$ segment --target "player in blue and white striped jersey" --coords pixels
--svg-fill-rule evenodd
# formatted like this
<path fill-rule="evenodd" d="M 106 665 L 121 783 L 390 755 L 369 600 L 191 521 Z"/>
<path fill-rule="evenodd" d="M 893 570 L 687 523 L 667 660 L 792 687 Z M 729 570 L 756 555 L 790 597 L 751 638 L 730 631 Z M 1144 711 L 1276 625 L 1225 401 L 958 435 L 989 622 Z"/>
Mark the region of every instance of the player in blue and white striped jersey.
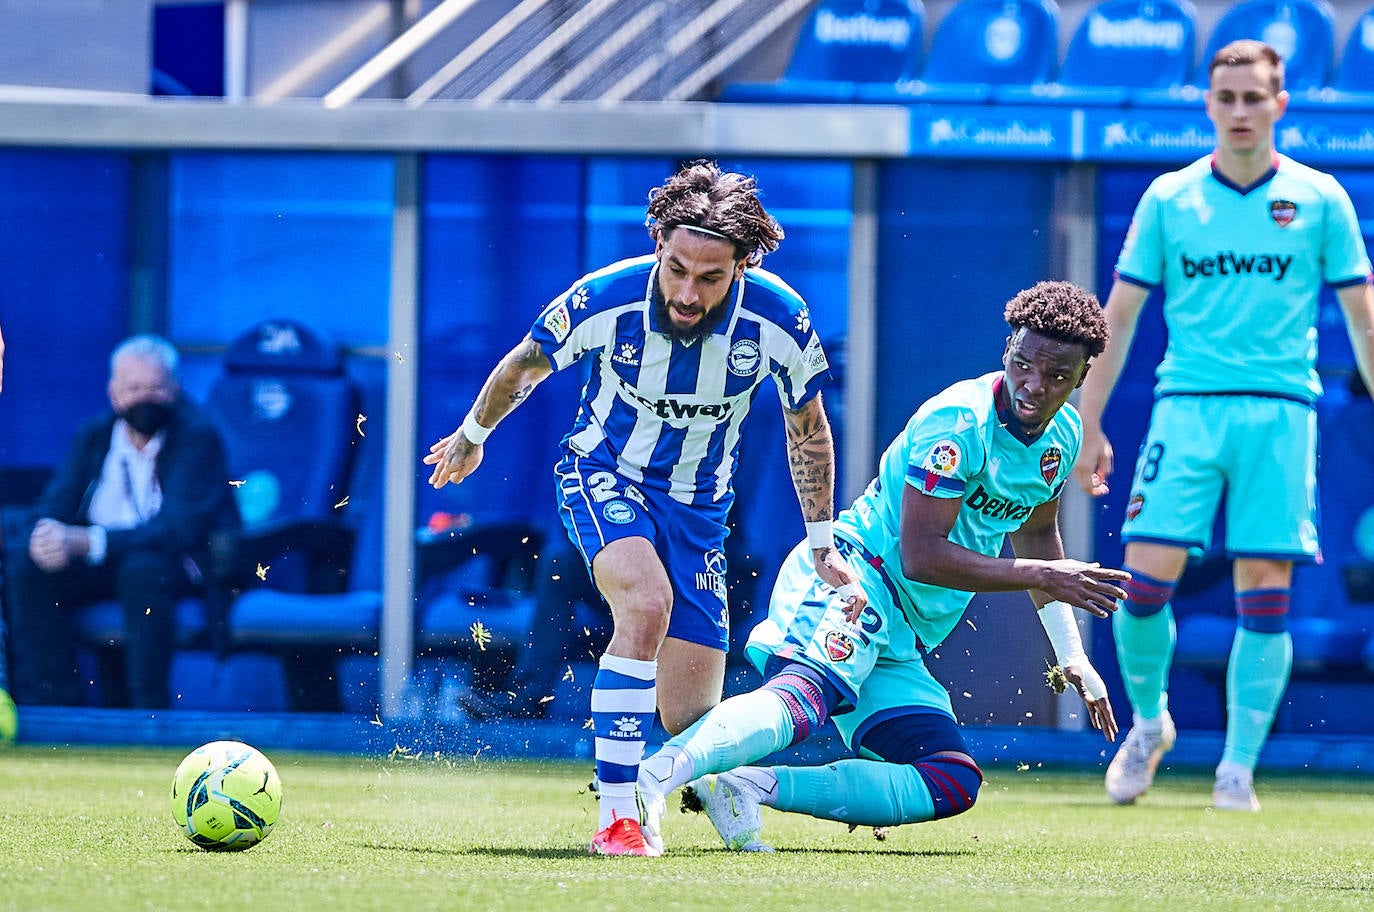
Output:
<path fill-rule="evenodd" d="M 434 466 L 431 484 L 459 483 L 479 466 L 485 436 L 552 372 L 590 358 L 591 372 L 556 469 L 563 523 L 611 609 L 614 629 L 591 690 L 601 817 L 590 850 L 600 854 L 658 855 L 662 847 L 640 830 L 635 781 L 656 706 L 669 733 L 682 731 L 721 699 L 728 642 L 724 540 L 742 424 L 763 381 L 773 379 L 784 411 L 790 468 L 805 520 L 817 575 L 861 607 L 866 603 L 853 572 L 836 552 L 831 528 L 834 475 L 833 443 L 819 392 L 828 375 L 827 360 L 803 299 L 780 279 L 758 267 L 763 255 L 777 248 L 783 231 L 760 203 L 753 178 L 721 171 L 713 162 L 693 162 L 650 193 L 647 224 L 655 245 L 654 254 L 613 264 L 583 277 L 542 311 L 528 335 L 493 369 L 461 427 L 434 445 L 424 462 Z"/>

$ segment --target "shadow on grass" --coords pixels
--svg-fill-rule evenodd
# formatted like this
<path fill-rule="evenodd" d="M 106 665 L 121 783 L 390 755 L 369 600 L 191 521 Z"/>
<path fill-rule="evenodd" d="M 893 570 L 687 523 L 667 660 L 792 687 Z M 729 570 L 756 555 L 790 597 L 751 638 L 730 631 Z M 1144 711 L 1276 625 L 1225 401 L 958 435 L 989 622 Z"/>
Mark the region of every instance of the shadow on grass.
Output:
<path fill-rule="evenodd" d="M 550 860 L 560 859 L 593 858 L 584 847 L 576 848 L 553 848 L 494 846 L 481 846 L 461 848 L 450 848 L 365 842 L 360 842 L 355 844 L 365 849 L 401 852 L 412 854 L 457 857 L 476 855 L 495 857 L 513 857 Z"/>
<path fill-rule="evenodd" d="M 603 856 L 592 855 L 583 847 L 560 848 L 505 846 L 477 846 L 465 848 L 449 848 L 365 842 L 359 842 L 360 847 L 373 850 L 394 851 L 412 854 L 458 857 L 475 855 L 496 858 L 522 858 L 546 860 L 586 859 L 598 862 Z M 805 848 L 782 847 L 772 854 L 787 856 L 813 855 L 854 856 L 878 855 L 914 858 L 936 858 L 969 856 L 976 853 L 972 850 L 928 850 L 894 849 L 873 845 L 872 846 Z M 719 856 L 726 854 L 724 849 L 689 848 L 675 851 L 670 848 L 665 858 L 686 858 Z M 738 857 L 755 853 L 728 853 Z M 770 853 L 756 853 L 766 858 Z"/>
<path fill-rule="evenodd" d="M 857 847 L 797 848 L 784 847 L 776 849 L 775 855 L 833 855 L 840 856 L 863 855 L 877 855 L 916 858 L 936 858 L 970 856 L 976 854 L 973 850 L 959 849 L 954 850 L 916 849 L 893 849 L 875 846 Z"/>

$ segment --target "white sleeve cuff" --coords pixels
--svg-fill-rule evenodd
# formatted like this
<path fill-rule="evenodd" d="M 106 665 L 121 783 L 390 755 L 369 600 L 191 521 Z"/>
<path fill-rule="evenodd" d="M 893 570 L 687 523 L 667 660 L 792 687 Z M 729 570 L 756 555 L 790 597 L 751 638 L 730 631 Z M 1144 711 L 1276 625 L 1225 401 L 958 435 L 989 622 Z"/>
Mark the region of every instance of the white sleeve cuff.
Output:
<path fill-rule="evenodd" d="M 1055 653 L 1057 662 L 1061 667 L 1082 664 L 1087 661 L 1073 609 L 1070 605 L 1061 601 L 1051 601 L 1037 611 L 1039 619 L 1047 634 Z"/>
<path fill-rule="evenodd" d="M 105 562 L 108 541 L 106 528 L 98 525 L 92 525 L 87 528 L 88 538 L 88 551 L 85 559 L 87 564 L 94 566 L 101 565 Z"/>

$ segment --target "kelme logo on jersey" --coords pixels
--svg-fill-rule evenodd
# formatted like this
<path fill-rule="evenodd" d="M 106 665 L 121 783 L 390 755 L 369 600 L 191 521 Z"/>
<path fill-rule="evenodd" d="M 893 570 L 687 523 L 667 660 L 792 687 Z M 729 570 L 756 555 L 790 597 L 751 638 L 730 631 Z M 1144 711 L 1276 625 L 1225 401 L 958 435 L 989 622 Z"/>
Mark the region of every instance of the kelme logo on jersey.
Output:
<path fill-rule="evenodd" d="M 839 631 L 832 631 L 826 635 L 824 646 L 827 658 L 833 662 L 842 662 L 848 660 L 853 654 L 855 649 L 853 640 L 846 634 Z"/>
<path fill-rule="evenodd" d="M 980 484 L 964 501 L 964 505 L 993 519 L 1023 520 L 1029 516 L 1034 508 L 1011 500 L 991 496 Z"/>
<path fill-rule="evenodd" d="M 1049 447 L 1042 455 L 1040 461 L 1040 470 L 1043 478 L 1047 484 L 1053 486 L 1057 476 L 1062 460 L 1061 450 L 1057 447 Z"/>
<path fill-rule="evenodd" d="M 1269 254 L 1239 254 L 1233 251 L 1222 251 L 1215 254 L 1194 259 L 1183 253 L 1180 257 L 1183 275 L 1187 278 L 1256 274 L 1273 276 L 1274 281 L 1282 281 L 1293 261 L 1293 255 Z"/>
<path fill-rule="evenodd" d="M 603 517 L 609 522 L 622 525 L 632 522 L 636 517 L 636 512 L 629 504 L 622 500 L 613 500 L 606 503 L 602 509 Z"/>
<path fill-rule="evenodd" d="M 732 344 L 727 359 L 727 367 L 730 372 L 740 377 L 750 377 L 757 373 L 762 359 L 758 343 L 749 339 L 739 339 Z"/>
<path fill-rule="evenodd" d="M 617 347 L 611 357 L 613 361 L 633 367 L 638 367 L 640 363 L 638 349 L 633 343 L 627 342 L 622 342 Z"/>
<path fill-rule="evenodd" d="M 1270 202 L 1269 210 L 1271 218 L 1281 228 L 1287 227 L 1295 218 L 1297 213 L 1297 204 L 1287 200 L 1275 200 Z"/>

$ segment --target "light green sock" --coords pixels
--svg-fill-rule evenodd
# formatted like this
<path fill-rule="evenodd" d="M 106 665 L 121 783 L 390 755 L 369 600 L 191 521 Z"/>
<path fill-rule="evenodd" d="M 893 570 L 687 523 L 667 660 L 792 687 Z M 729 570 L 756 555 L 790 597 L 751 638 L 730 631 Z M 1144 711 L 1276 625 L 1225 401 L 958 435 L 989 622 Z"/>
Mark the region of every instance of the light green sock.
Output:
<path fill-rule="evenodd" d="M 1292 665 L 1292 641 L 1289 632 L 1262 633 L 1238 627 L 1229 658 L 1226 683 L 1227 691 L 1227 731 L 1222 761 L 1235 763 L 1251 770 L 1255 768 L 1288 682 Z"/>
<path fill-rule="evenodd" d="M 933 799 L 921 776 L 913 765 L 858 759 L 847 759 L 816 767 L 772 767 L 778 781 L 778 790 L 773 806 L 778 809 L 861 826 L 889 826 L 933 820 L 935 811 Z"/>
<path fill-rule="evenodd" d="M 1117 611 L 1112 618 L 1118 657 L 1126 693 L 1136 714 L 1143 720 L 1158 719 L 1168 706 L 1167 683 L 1176 640 L 1176 628 L 1171 606 L 1167 603 L 1153 615 L 1137 616 L 1124 609 Z"/>
<path fill-rule="evenodd" d="M 794 727 L 781 698 L 771 691 L 759 689 L 732 697 L 719 704 L 686 730 L 670 739 L 657 754 L 644 763 L 645 771 L 658 778 L 665 793 L 698 777 L 750 764 L 790 745 L 794 732 Z"/>

